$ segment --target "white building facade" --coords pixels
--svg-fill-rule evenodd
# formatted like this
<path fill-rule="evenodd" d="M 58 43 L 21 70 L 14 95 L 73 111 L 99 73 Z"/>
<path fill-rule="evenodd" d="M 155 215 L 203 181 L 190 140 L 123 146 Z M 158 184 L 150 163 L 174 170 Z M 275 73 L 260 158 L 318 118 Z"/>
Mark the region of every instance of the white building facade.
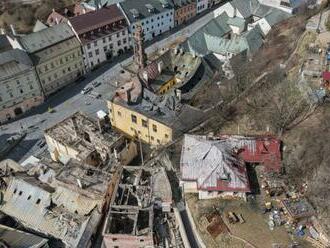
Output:
<path fill-rule="evenodd" d="M 196 3 L 196 13 L 198 14 L 204 11 L 208 8 L 208 0 L 197 0 Z"/>
<path fill-rule="evenodd" d="M 132 0 L 128 0 L 118 4 L 119 8 L 121 8 L 127 19 L 129 23 L 129 30 L 132 35 L 135 31 L 137 25 L 141 25 L 143 29 L 144 34 L 144 38 L 146 41 L 151 40 L 155 37 L 167 31 L 171 30 L 174 26 L 174 10 L 173 3 L 165 1 L 160 1 L 146 0 L 140 1 Z"/>
<path fill-rule="evenodd" d="M 100 64 L 110 60 L 118 55 L 122 54 L 130 48 L 129 39 L 128 26 L 124 16 L 115 4 L 111 6 L 92 12 L 72 18 L 70 21 L 71 26 L 78 36 L 82 44 L 84 61 L 87 70 L 91 70 Z"/>

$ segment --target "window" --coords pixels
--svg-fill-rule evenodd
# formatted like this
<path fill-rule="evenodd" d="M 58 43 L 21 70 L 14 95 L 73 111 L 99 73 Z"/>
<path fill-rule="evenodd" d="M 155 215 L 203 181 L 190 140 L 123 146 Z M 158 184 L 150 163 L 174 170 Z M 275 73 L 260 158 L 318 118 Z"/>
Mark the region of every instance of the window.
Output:
<path fill-rule="evenodd" d="M 21 190 L 19 193 L 20 197 L 21 196 L 23 192 Z"/>
<path fill-rule="evenodd" d="M 125 37 L 123 40 L 123 44 L 126 44 L 127 40 Z"/>
<path fill-rule="evenodd" d="M 51 81 L 51 76 L 49 76 L 48 79 L 48 81 Z"/>
<path fill-rule="evenodd" d="M 96 49 L 95 52 L 96 55 L 99 55 L 99 49 Z"/>
<path fill-rule="evenodd" d="M 147 20 L 146 23 L 147 24 L 150 22 Z"/>
<path fill-rule="evenodd" d="M 122 35 L 125 35 L 125 30 L 123 30 L 122 33 Z"/>
<path fill-rule="evenodd" d="M 97 41 L 94 41 L 94 47 L 97 47 Z"/>
<path fill-rule="evenodd" d="M 68 67 L 68 71 L 70 72 L 71 71 L 71 67 Z"/>
<path fill-rule="evenodd" d="M 153 131 L 156 132 L 157 132 L 157 127 L 154 123 L 152 126 Z"/>
<path fill-rule="evenodd" d="M 63 64 L 63 60 L 64 59 L 60 58 L 60 64 Z"/>
<path fill-rule="evenodd" d="M 133 123 L 137 123 L 137 117 L 136 116 L 132 114 L 131 116 L 131 120 Z"/>
<path fill-rule="evenodd" d="M 104 46 L 103 49 L 105 53 L 107 50 L 107 46 Z"/>
<path fill-rule="evenodd" d="M 62 71 L 64 75 L 66 72 L 66 70 L 64 69 Z"/>
<path fill-rule="evenodd" d="M 55 63 L 51 62 L 51 68 L 54 68 L 54 64 Z"/>
<path fill-rule="evenodd" d="M 121 37 L 120 36 L 120 33 L 119 32 L 116 34 L 117 38 Z"/>
<path fill-rule="evenodd" d="M 154 139 L 154 137 L 152 135 L 151 138 L 152 142 Z"/>
<path fill-rule="evenodd" d="M 38 200 L 37 198 L 36 204 L 40 204 L 41 200 L 40 197 Z"/>
<path fill-rule="evenodd" d="M 67 55 L 65 58 L 66 63 L 67 62 L 68 62 L 69 59 Z"/>
<path fill-rule="evenodd" d="M 119 39 L 117 42 L 118 47 L 119 46 L 121 46 L 121 41 Z"/>
<path fill-rule="evenodd" d="M 45 71 L 48 71 L 48 66 L 46 64 L 44 67 Z"/>
<path fill-rule="evenodd" d="M 91 48 L 91 44 L 89 42 L 87 45 L 87 49 L 90 49 Z"/>
<path fill-rule="evenodd" d="M 20 83 L 20 81 L 18 80 L 16 82 L 18 86 Z"/>
<path fill-rule="evenodd" d="M 0 97 L 0 102 L 3 101 L 1 95 Z"/>
<path fill-rule="evenodd" d="M 169 135 L 168 137 L 168 134 L 165 134 L 165 138 L 168 139 Z"/>
<path fill-rule="evenodd" d="M 153 22 L 153 18 L 151 18 L 151 22 Z"/>
<path fill-rule="evenodd" d="M 142 126 L 144 127 L 148 127 L 147 122 L 146 120 L 142 119 Z"/>
<path fill-rule="evenodd" d="M 55 72 L 54 77 L 56 80 L 58 76 L 57 77 L 57 73 L 56 74 Z"/>
<path fill-rule="evenodd" d="M 117 112 L 118 116 L 122 117 L 121 116 L 121 112 L 119 111 Z"/>
<path fill-rule="evenodd" d="M 113 49 L 113 44 L 110 44 L 109 47 L 111 49 Z"/>
<path fill-rule="evenodd" d="M 106 44 L 106 38 L 105 37 L 102 39 L 104 44 L 105 42 Z"/>
<path fill-rule="evenodd" d="M 32 91 L 33 87 L 32 84 L 31 86 L 30 84 L 29 86 Z"/>
<path fill-rule="evenodd" d="M 160 144 L 160 140 L 158 139 L 157 138 L 157 143 Z"/>
<path fill-rule="evenodd" d="M 111 36 L 109 36 L 108 39 L 109 42 L 111 42 Z"/>
<path fill-rule="evenodd" d="M 88 56 L 91 58 L 93 56 L 91 51 L 90 53 L 89 51 Z"/>

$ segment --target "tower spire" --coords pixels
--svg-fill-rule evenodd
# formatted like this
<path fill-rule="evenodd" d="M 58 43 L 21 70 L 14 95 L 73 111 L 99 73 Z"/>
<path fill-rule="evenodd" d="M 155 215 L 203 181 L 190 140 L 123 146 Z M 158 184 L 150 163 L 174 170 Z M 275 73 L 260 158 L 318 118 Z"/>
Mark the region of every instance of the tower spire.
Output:
<path fill-rule="evenodd" d="M 144 39 L 143 35 L 144 36 L 142 27 L 139 23 L 136 27 L 136 30 L 134 34 L 134 60 L 139 69 L 144 69 L 146 65 L 147 59 L 146 52 L 145 54 L 144 47 L 143 43 Z"/>

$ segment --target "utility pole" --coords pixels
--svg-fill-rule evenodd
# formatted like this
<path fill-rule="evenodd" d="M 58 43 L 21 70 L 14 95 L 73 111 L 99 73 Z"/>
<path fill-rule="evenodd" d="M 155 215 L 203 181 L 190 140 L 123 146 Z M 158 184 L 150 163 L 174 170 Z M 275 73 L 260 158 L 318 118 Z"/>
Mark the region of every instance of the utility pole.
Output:
<path fill-rule="evenodd" d="M 142 166 L 144 166 L 144 162 L 143 153 L 141 140 L 139 134 L 138 136 L 139 143 L 140 149 L 140 153 Z"/>

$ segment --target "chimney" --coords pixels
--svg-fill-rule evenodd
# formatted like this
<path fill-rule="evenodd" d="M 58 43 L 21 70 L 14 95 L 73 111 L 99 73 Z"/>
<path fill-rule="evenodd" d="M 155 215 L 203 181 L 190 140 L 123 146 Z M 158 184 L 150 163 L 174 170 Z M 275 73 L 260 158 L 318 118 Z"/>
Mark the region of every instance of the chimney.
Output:
<path fill-rule="evenodd" d="M 148 72 L 147 71 L 143 71 L 143 75 L 142 73 L 143 78 L 147 83 L 148 81 Z"/>
<path fill-rule="evenodd" d="M 162 73 L 163 65 L 164 64 L 163 61 L 161 61 L 157 63 L 159 75 L 160 74 Z"/>
<path fill-rule="evenodd" d="M 52 10 L 53 14 L 55 11 L 54 7 Z"/>
<path fill-rule="evenodd" d="M 59 24 L 58 18 L 56 16 L 55 21 L 56 22 L 54 23 Z"/>
<path fill-rule="evenodd" d="M 102 134 L 103 132 L 102 124 L 100 119 L 98 119 L 97 122 L 100 133 Z"/>
<path fill-rule="evenodd" d="M 75 137 L 79 137 L 78 127 L 77 120 L 75 116 L 72 116 L 71 120 L 73 128 L 73 129 L 75 136 Z"/>
<path fill-rule="evenodd" d="M 5 29 L 1 28 L 0 29 L 0 34 L 5 35 L 6 34 Z"/>
<path fill-rule="evenodd" d="M 86 14 L 86 9 L 84 7 L 82 10 L 83 15 L 84 14 Z"/>
<path fill-rule="evenodd" d="M 16 32 L 13 24 L 10 24 L 11 31 L 13 36 L 16 36 Z"/>
<path fill-rule="evenodd" d="M 81 182 L 79 178 L 77 178 L 77 183 L 80 188 L 82 188 L 82 186 Z"/>
<path fill-rule="evenodd" d="M 64 10 L 64 13 L 67 17 L 68 11 L 68 9 L 66 7 Z"/>
<path fill-rule="evenodd" d="M 179 101 L 181 101 L 181 97 L 182 99 L 181 95 L 182 97 L 181 90 L 180 89 L 176 89 L 176 96 Z"/>

